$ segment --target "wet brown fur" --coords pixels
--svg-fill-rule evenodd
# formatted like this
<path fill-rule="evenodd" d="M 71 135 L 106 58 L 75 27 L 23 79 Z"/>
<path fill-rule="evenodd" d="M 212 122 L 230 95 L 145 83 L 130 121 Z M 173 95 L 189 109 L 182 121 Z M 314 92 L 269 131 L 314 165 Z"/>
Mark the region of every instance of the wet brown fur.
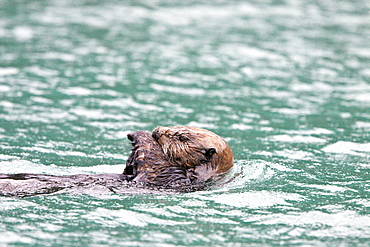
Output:
<path fill-rule="evenodd" d="M 154 129 L 152 135 L 162 148 L 163 152 L 167 155 L 168 159 L 172 162 L 186 168 L 190 172 L 194 173 L 198 180 L 207 180 L 219 175 L 227 173 L 233 166 L 233 154 L 228 144 L 218 135 L 210 131 L 203 129 L 194 127 L 182 126 L 175 126 L 171 127 L 158 127 Z"/>

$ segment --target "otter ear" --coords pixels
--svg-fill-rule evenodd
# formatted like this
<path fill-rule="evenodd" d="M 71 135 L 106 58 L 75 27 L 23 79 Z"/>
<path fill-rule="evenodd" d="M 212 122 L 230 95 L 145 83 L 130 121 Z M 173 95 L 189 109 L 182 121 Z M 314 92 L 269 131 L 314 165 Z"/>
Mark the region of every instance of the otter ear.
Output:
<path fill-rule="evenodd" d="M 206 148 L 205 157 L 208 159 L 206 160 L 210 160 L 212 156 L 212 155 L 216 153 L 216 149 L 214 148 L 208 148 L 207 150 Z"/>

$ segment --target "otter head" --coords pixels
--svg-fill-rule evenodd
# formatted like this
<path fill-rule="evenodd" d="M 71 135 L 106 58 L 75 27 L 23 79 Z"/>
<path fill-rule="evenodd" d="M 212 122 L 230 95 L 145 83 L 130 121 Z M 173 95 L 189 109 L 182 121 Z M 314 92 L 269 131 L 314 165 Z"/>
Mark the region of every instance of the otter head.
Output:
<path fill-rule="evenodd" d="M 168 159 L 175 163 L 188 169 L 192 169 L 206 179 L 218 174 L 223 174 L 229 171 L 233 166 L 233 154 L 228 144 L 221 137 L 210 131 L 204 129 L 184 126 L 175 126 L 173 127 L 158 127 L 152 131 L 153 138 L 159 143 L 162 148 L 163 152 L 167 155 Z"/>

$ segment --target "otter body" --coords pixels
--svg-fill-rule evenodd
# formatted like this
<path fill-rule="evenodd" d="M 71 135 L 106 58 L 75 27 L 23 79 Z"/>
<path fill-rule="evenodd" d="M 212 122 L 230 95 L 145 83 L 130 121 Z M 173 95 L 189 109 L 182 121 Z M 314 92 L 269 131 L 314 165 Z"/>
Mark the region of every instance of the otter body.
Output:
<path fill-rule="evenodd" d="M 151 133 L 144 131 L 138 131 L 127 135 L 133 147 L 122 174 L 98 174 L 94 175 L 82 174 L 66 176 L 41 175 L 37 174 L 0 174 L 0 195 L 21 197 L 60 192 L 79 192 L 91 189 L 103 193 L 109 192 L 120 193 L 135 193 L 136 188 L 145 188 L 151 190 L 163 190 L 184 192 L 202 189 L 211 182 L 225 176 L 233 166 L 233 155 L 229 146 L 222 138 L 212 132 L 198 128 L 182 126 L 158 127 Z"/>

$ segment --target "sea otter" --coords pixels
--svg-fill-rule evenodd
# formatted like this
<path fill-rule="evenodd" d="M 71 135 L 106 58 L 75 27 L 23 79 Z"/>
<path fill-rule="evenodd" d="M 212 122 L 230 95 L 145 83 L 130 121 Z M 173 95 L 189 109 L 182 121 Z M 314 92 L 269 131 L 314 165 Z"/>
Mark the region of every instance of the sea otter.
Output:
<path fill-rule="evenodd" d="M 209 184 L 227 175 L 233 166 L 233 154 L 228 144 L 221 137 L 210 131 L 199 128 L 183 126 L 174 126 L 172 127 L 158 127 L 151 133 L 144 131 L 139 131 L 132 133 L 127 136 L 132 143 L 133 147 L 122 174 L 83 174 L 63 176 L 32 174 L 0 174 L 0 195 L 21 197 L 60 192 L 77 192 L 92 189 L 102 192 L 109 191 L 117 193 L 134 193 L 138 188 L 152 190 L 167 190 L 183 192 L 202 189 Z"/>

